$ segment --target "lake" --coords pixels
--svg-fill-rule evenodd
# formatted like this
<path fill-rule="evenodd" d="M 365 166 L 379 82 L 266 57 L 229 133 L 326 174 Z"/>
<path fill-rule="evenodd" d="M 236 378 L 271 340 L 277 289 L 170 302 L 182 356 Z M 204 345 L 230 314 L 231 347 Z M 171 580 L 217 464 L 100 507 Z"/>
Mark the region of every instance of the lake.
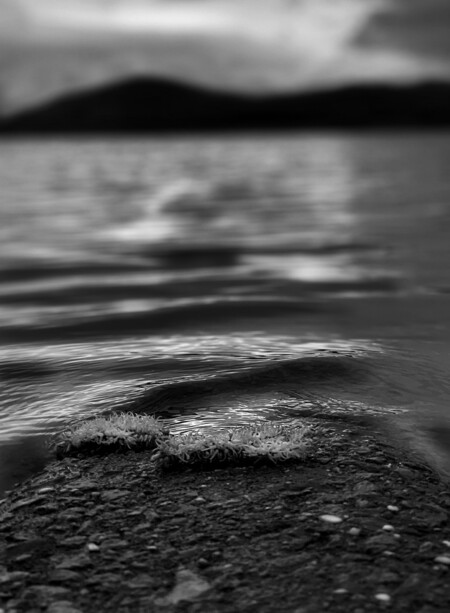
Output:
<path fill-rule="evenodd" d="M 42 445 L 47 437 L 73 421 L 113 409 L 136 408 L 164 417 L 173 431 L 225 428 L 257 420 L 297 421 L 304 415 L 380 416 L 399 426 L 445 471 L 450 464 L 450 350 L 450 133 L 422 132 L 340 134 L 336 133 L 185 138 L 2 140 L 0 150 L 0 491 L 43 461 Z"/>

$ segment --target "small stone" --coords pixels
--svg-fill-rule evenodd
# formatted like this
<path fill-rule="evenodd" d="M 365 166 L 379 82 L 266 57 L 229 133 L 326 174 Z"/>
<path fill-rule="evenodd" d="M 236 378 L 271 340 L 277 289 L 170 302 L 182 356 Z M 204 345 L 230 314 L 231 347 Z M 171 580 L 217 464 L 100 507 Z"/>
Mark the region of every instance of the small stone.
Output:
<path fill-rule="evenodd" d="M 90 565 L 91 565 L 91 560 L 84 554 L 79 555 L 71 557 L 67 557 L 61 561 L 61 562 L 56 569 L 75 570 L 82 569 Z"/>
<path fill-rule="evenodd" d="M 19 510 L 28 506 L 30 506 L 40 501 L 40 497 L 34 497 L 32 498 L 23 500 L 14 504 L 10 506 L 10 511 L 15 511 Z"/>
<path fill-rule="evenodd" d="M 68 601 L 56 601 L 51 604 L 47 609 L 47 613 L 83 613 L 79 609 L 75 608 L 72 602 Z"/>
<path fill-rule="evenodd" d="M 397 512 L 399 511 L 399 507 L 398 507 L 394 505 L 389 505 L 388 504 L 387 509 L 392 512 Z"/>
<path fill-rule="evenodd" d="M 374 598 L 381 602 L 386 603 L 390 603 L 391 601 L 391 597 L 389 594 L 385 593 L 377 593 Z"/>
<path fill-rule="evenodd" d="M 348 532 L 349 535 L 354 536 L 359 536 L 361 533 L 361 529 L 356 527 L 352 527 Z"/>
<path fill-rule="evenodd" d="M 85 537 L 80 536 L 76 536 L 74 537 L 70 537 L 60 542 L 61 545 L 65 547 L 78 547 L 83 544 L 84 544 L 85 540 L 86 540 Z"/>
<path fill-rule="evenodd" d="M 334 524 L 338 524 L 342 522 L 342 518 L 339 517 L 335 515 L 327 514 L 325 514 L 320 516 L 321 520 L 327 523 Z"/>
<path fill-rule="evenodd" d="M 433 560 L 439 564 L 450 565 L 450 558 L 449 556 L 441 555 L 442 556 L 438 556 Z"/>
<path fill-rule="evenodd" d="M 335 590 L 332 592 L 335 594 L 347 594 L 348 592 L 348 590 L 344 588 L 339 588 Z"/>
<path fill-rule="evenodd" d="M 101 498 L 105 501 L 107 502 L 111 502 L 127 496 L 131 493 L 130 492 L 129 490 L 120 490 L 114 489 L 116 490 L 109 490 L 101 494 Z"/>
<path fill-rule="evenodd" d="M 162 606 L 175 605 L 186 600 L 188 602 L 196 600 L 211 588 L 209 583 L 191 571 L 186 569 L 180 569 L 176 574 L 176 585 L 166 597 L 156 600 L 155 603 Z"/>
<path fill-rule="evenodd" d="M 80 581 L 80 574 L 73 571 L 63 569 L 59 569 L 54 571 L 50 574 L 49 579 L 51 583 L 64 583 L 72 581 Z"/>
<path fill-rule="evenodd" d="M 100 549 L 100 547 L 94 543 L 88 543 L 87 546 L 88 551 L 91 552 L 98 552 Z"/>
<path fill-rule="evenodd" d="M 152 553 L 157 553 L 159 551 L 158 547 L 153 545 L 150 545 L 146 547 L 147 550 Z"/>
<path fill-rule="evenodd" d="M 199 496 L 195 498 L 194 498 L 193 502 L 202 503 L 207 501 L 203 498 L 204 497 Z"/>
<path fill-rule="evenodd" d="M 210 566 L 209 565 L 208 561 L 204 558 L 199 558 L 197 562 L 198 566 L 201 568 L 206 568 L 204 567 Z"/>
<path fill-rule="evenodd" d="M 390 532 L 394 531 L 394 527 L 393 526 L 389 524 L 386 524 L 381 528 L 385 531 Z"/>
<path fill-rule="evenodd" d="M 38 494 L 44 494 L 51 493 L 55 491 L 55 488 L 53 487 L 43 487 L 38 490 Z"/>
<path fill-rule="evenodd" d="M 442 542 L 446 547 L 450 547 L 450 541 L 446 540 L 443 540 Z"/>

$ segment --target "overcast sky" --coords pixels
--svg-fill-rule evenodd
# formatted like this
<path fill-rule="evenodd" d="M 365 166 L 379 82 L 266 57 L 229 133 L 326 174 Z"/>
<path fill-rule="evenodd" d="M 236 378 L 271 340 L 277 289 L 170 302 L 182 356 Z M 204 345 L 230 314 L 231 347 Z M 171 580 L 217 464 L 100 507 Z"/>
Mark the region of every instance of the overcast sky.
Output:
<path fill-rule="evenodd" d="M 327 87 L 343 83 L 380 80 L 397 82 L 434 78 L 450 78 L 450 0 L 0 0 L 0 110 L 15 110 L 68 92 L 138 75 L 165 75 L 215 87 L 252 92 Z"/>

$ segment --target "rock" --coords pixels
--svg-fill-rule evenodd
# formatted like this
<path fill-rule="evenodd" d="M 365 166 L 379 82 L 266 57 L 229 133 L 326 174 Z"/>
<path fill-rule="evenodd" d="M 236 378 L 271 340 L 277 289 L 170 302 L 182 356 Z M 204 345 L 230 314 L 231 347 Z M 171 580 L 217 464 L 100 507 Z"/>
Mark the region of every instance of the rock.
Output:
<path fill-rule="evenodd" d="M 126 584 L 127 587 L 132 590 L 147 590 L 153 587 L 155 582 L 154 578 L 148 574 L 141 574 L 128 581 Z"/>
<path fill-rule="evenodd" d="M 338 524 L 342 522 L 342 518 L 339 517 L 335 515 L 327 514 L 325 514 L 320 516 L 321 520 L 327 523 L 334 524 Z"/>
<path fill-rule="evenodd" d="M 16 559 L 20 556 L 31 553 L 42 552 L 52 546 L 54 540 L 43 538 L 35 538 L 19 543 L 15 545 L 11 545 L 6 548 L 6 554 L 7 558 L 12 559 Z"/>
<path fill-rule="evenodd" d="M 391 601 L 391 597 L 389 594 L 385 593 L 379 593 L 375 594 L 375 599 L 381 602 L 386 603 L 390 603 Z"/>
<path fill-rule="evenodd" d="M 361 529 L 356 527 L 352 527 L 348 532 L 349 535 L 354 536 L 359 536 L 361 533 Z"/>
<path fill-rule="evenodd" d="M 85 509 L 77 507 L 73 507 L 75 508 L 70 508 L 60 512 L 57 516 L 57 521 L 80 521 L 81 516 L 85 514 Z"/>
<path fill-rule="evenodd" d="M 120 490 L 114 489 L 116 490 L 109 490 L 105 492 L 104 491 L 101 495 L 102 500 L 106 502 L 111 502 L 127 496 L 130 494 L 130 490 Z"/>
<path fill-rule="evenodd" d="M 86 539 L 82 536 L 73 536 L 75 537 L 70 537 L 61 541 L 60 544 L 61 545 L 65 547 L 79 547 L 79 546 L 84 544 Z"/>
<path fill-rule="evenodd" d="M 377 493 L 377 489 L 375 485 L 369 481 L 365 480 L 365 481 L 360 482 L 354 487 L 353 491 L 356 496 L 362 496 L 369 495 Z"/>
<path fill-rule="evenodd" d="M 47 609 L 47 613 L 82 613 L 80 609 L 75 608 L 72 602 L 68 601 L 56 601 L 50 605 Z"/>
<path fill-rule="evenodd" d="M 61 569 L 70 570 L 83 569 L 92 564 L 89 557 L 84 554 L 80 554 L 80 555 L 69 557 L 64 558 L 56 567 L 57 570 Z"/>
<path fill-rule="evenodd" d="M 70 570 L 62 569 L 57 569 L 50 574 L 49 579 L 50 583 L 60 583 L 71 582 L 71 581 L 75 582 L 80 580 L 80 574 L 76 572 Z"/>
<path fill-rule="evenodd" d="M 378 534 L 368 538 L 365 542 L 365 546 L 368 551 L 376 553 L 387 549 L 389 550 L 397 545 L 397 541 L 391 533 L 384 533 L 382 534 Z"/>
<path fill-rule="evenodd" d="M 392 512 L 397 512 L 399 511 L 399 507 L 393 505 L 389 505 L 388 504 L 387 509 Z"/>
<path fill-rule="evenodd" d="M 385 531 L 390 532 L 394 531 L 394 527 L 393 526 L 389 524 L 386 524 L 381 528 Z"/>
<path fill-rule="evenodd" d="M 211 586 L 207 581 L 191 571 L 186 569 L 181 569 L 176 574 L 176 582 L 174 587 L 172 590 L 166 597 L 157 599 L 155 603 L 160 606 L 175 605 L 184 601 L 194 601 L 211 589 Z"/>
<path fill-rule="evenodd" d="M 37 493 L 40 494 L 44 494 L 51 493 L 55 492 L 55 488 L 53 487 L 43 487 L 39 489 Z"/>
<path fill-rule="evenodd" d="M 88 551 L 91 552 L 96 552 L 100 551 L 100 547 L 94 543 L 88 543 L 87 546 Z"/>
<path fill-rule="evenodd" d="M 36 600 L 37 605 L 41 608 L 49 607 L 50 602 L 55 602 L 55 599 L 66 597 L 69 593 L 68 589 L 63 587 L 47 585 L 34 585 L 25 590 L 23 597 L 24 600 Z"/>
<path fill-rule="evenodd" d="M 23 500 L 12 505 L 11 506 L 9 510 L 12 511 L 16 511 L 21 509 L 32 505 L 35 504 L 41 500 L 41 498 L 39 497 L 34 497 L 32 498 Z"/>
<path fill-rule="evenodd" d="M 433 560 L 439 564 L 450 565 L 450 556 L 442 555 L 440 556 L 438 556 Z"/>
<path fill-rule="evenodd" d="M 72 489 L 83 491 L 96 490 L 98 487 L 98 483 L 95 482 L 90 480 L 81 480 L 73 482 L 71 484 Z"/>
<path fill-rule="evenodd" d="M 19 571 L 7 572 L 5 571 L 0 574 L 0 585 L 12 583 L 21 582 L 25 580 L 26 578 L 30 576 L 30 572 L 23 572 Z"/>

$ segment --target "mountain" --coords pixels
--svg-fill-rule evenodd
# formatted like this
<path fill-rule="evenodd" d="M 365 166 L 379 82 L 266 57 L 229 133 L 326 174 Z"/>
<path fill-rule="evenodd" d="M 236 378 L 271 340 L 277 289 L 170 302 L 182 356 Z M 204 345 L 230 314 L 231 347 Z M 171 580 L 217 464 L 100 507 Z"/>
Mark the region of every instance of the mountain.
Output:
<path fill-rule="evenodd" d="M 426 83 L 412 86 L 360 85 L 325 91 L 258 96 L 241 95 L 203 89 L 162 79 L 145 79 L 141 78 L 67 96 L 41 107 L 0 119 L 0 134 L 103 133 L 122 133 L 245 130 L 302 128 L 306 129 L 337 128 L 349 129 L 370 128 L 437 127 L 450 125 L 450 83 Z"/>

